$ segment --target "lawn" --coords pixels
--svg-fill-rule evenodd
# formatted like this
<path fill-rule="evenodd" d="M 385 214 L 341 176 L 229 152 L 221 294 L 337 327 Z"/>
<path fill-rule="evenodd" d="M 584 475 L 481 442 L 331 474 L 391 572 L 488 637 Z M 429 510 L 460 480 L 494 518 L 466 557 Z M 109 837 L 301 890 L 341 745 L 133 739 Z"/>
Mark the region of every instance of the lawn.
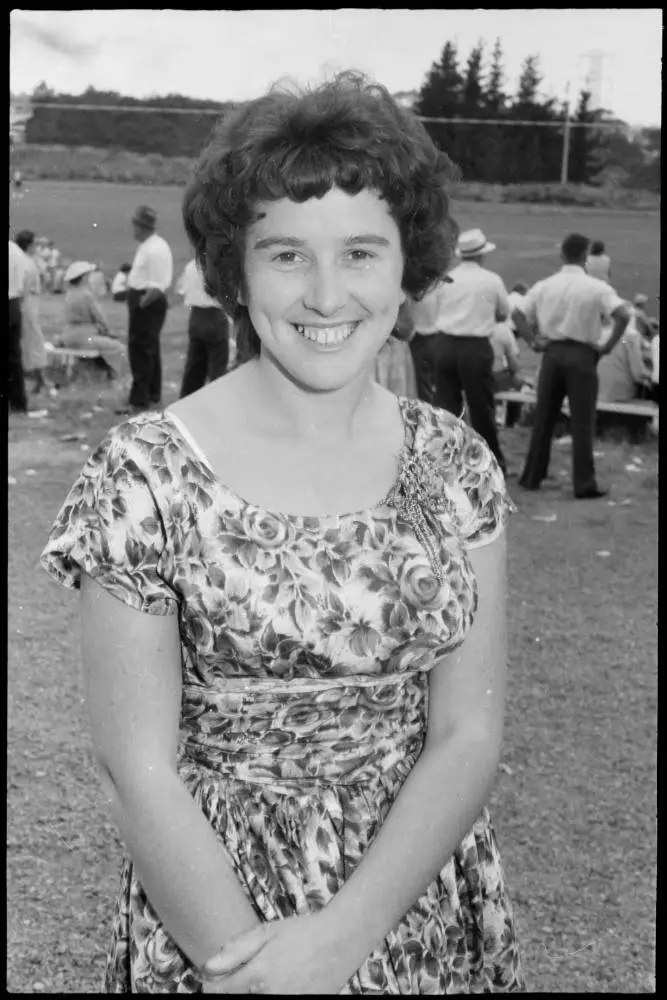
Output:
<path fill-rule="evenodd" d="M 510 673 L 505 746 L 491 806 L 514 898 L 530 992 L 654 992 L 656 844 L 657 588 L 657 442 L 633 445 L 606 440 L 598 442 L 598 478 L 612 489 L 608 500 L 576 504 L 571 498 L 568 442 L 554 444 L 550 479 L 537 494 L 523 494 L 510 484 L 518 509 L 509 528 L 509 629 Z M 54 585 L 38 567 L 38 558 L 55 515 L 86 456 L 115 421 L 112 408 L 122 389 L 82 381 L 47 399 L 48 417 L 9 422 L 9 486 L 8 719 L 8 991 L 14 993 L 98 993 L 121 851 L 94 768 L 79 669 L 77 598 Z M 576 215 L 481 205 L 459 208 L 462 225 L 480 224 L 499 245 L 498 266 L 507 280 L 532 280 L 555 265 L 546 252 L 569 229 L 580 228 L 608 242 L 623 293 L 658 291 L 658 221 L 648 216 Z M 52 236 L 64 252 L 103 260 L 111 269 L 131 253 L 127 220 L 137 202 L 155 204 L 181 263 L 188 254 L 178 223 L 178 191 L 39 184 L 40 205 L 26 197 L 12 221 Z M 175 398 L 183 367 L 185 316 L 181 307 L 171 309 L 163 336 L 166 404 Z M 518 468 L 528 445 L 527 429 L 502 431 L 511 468 Z M 61 303 L 56 296 L 45 303 L 46 334 L 57 328 Z M 122 330 L 125 318 L 122 306 L 108 305 L 112 325 Z"/>
<path fill-rule="evenodd" d="M 531 284 L 558 268 L 558 243 L 568 232 L 579 231 L 604 242 L 613 262 L 612 275 L 619 294 L 629 297 L 640 291 L 652 297 L 659 293 L 660 252 L 660 221 L 657 213 L 563 208 L 551 206 L 477 204 L 454 204 L 454 213 L 461 229 L 480 225 L 498 248 L 488 261 L 510 285 L 519 279 Z M 130 220 L 134 208 L 141 203 L 149 203 L 158 211 L 161 232 L 173 248 L 177 270 L 184 265 L 189 255 L 188 242 L 183 230 L 180 211 L 181 190 L 173 187 L 144 187 L 98 183 L 70 183 L 51 181 L 30 181 L 26 197 L 11 205 L 11 229 L 32 228 L 39 234 L 52 238 L 66 257 L 99 261 L 110 275 L 133 254 Z"/>

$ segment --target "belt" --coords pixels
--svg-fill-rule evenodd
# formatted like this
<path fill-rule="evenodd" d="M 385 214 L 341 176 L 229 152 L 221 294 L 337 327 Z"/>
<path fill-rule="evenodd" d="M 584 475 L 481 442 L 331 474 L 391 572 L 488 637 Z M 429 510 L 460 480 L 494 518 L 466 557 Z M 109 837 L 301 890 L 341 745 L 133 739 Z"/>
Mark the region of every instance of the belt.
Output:
<path fill-rule="evenodd" d="M 475 340 L 482 341 L 490 341 L 492 335 L 486 334 L 482 334 L 484 335 L 469 333 L 471 334 L 458 334 L 448 333 L 447 331 L 443 331 L 444 335 L 457 339 Z"/>
<path fill-rule="evenodd" d="M 577 340 L 573 338 L 562 338 L 560 339 L 550 340 L 546 347 L 561 344 L 574 345 L 580 347 L 585 347 L 595 351 L 597 350 L 596 346 L 592 343 Z"/>

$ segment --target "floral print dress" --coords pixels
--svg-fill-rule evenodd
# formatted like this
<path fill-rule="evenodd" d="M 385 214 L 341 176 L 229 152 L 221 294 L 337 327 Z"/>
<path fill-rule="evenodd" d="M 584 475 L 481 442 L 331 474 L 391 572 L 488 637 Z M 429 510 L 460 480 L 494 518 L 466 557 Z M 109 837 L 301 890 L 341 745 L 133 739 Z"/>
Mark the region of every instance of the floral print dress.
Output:
<path fill-rule="evenodd" d="M 362 860 L 421 752 L 428 721 L 428 671 L 447 668 L 446 659 L 464 640 L 476 612 L 477 588 L 467 551 L 499 535 L 512 505 L 500 470 L 484 441 L 457 418 L 418 400 L 398 399 L 407 435 L 396 484 L 376 508 L 322 517 L 283 515 L 247 503 L 218 479 L 183 427 L 168 413 L 140 414 L 115 427 L 88 460 L 59 513 L 41 561 L 59 582 L 76 589 L 83 570 L 118 599 L 145 614 L 178 615 L 183 665 L 179 775 L 216 832 L 220 845 L 259 916 L 266 922 L 323 908 Z M 521 991 L 525 989 L 512 911 L 493 828 L 486 808 L 443 869 L 340 993 L 402 995 Z M 164 929 L 126 857 L 123 864 L 103 992 L 194 993 L 203 990 L 198 974 Z"/>

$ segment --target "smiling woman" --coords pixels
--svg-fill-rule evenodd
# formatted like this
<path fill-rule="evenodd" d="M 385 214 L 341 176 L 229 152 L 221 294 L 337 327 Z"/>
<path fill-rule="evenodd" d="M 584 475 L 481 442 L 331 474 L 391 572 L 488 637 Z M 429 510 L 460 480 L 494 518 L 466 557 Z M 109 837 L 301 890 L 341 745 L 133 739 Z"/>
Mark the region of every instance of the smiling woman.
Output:
<path fill-rule="evenodd" d="M 316 201 L 335 188 L 351 196 L 370 191 L 382 200 L 399 233 L 404 262 L 403 290 L 418 299 L 447 268 L 458 230 L 448 212 L 447 183 L 456 173 L 447 158 L 435 148 L 417 119 L 396 104 L 383 87 L 369 84 L 357 74 L 342 74 L 330 85 L 301 93 L 276 89 L 225 118 L 215 129 L 184 199 L 184 223 L 203 264 L 211 293 L 219 296 L 236 320 L 252 356 L 259 353 L 259 343 L 244 303 L 239 300 L 248 225 L 262 216 L 265 204 L 285 199 L 297 204 Z M 367 234 L 358 224 L 345 236 L 359 244 Z M 288 230 L 263 234 L 268 239 L 294 237 Z"/>
<path fill-rule="evenodd" d="M 108 959 L 105 992 L 422 995 L 524 990 L 524 979 L 498 846 L 486 805 L 502 741 L 505 678 L 505 523 L 512 508 L 502 474 L 486 444 L 460 420 L 423 402 L 395 396 L 374 381 L 374 364 L 407 295 L 417 299 L 446 273 L 456 230 L 446 193 L 452 167 L 413 116 L 358 74 L 347 74 L 302 95 L 275 90 L 221 121 L 195 172 L 184 201 L 184 219 L 209 290 L 249 333 L 250 361 L 161 412 L 134 417 L 112 430 L 78 477 L 54 525 L 42 562 L 61 583 L 82 590 L 83 659 L 93 738 L 103 780 L 127 850 Z"/>
<path fill-rule="evenodd" d="M 364 378 L 393 325 L 405 294 L 400 286 L 404 264 L 399 230 L 385 202 L 369 189 L 350 195 L 336 187 L 318 199 L 299 204 L 287 199 L 258 203 L 258 219 L 248 227 L 244 266 L 244 284 L 239 293 L 239 304 L 246 309 L 266 362 L 270 359 L 297 382 L 319 391 L 343 387 L 353 379 Z"/>

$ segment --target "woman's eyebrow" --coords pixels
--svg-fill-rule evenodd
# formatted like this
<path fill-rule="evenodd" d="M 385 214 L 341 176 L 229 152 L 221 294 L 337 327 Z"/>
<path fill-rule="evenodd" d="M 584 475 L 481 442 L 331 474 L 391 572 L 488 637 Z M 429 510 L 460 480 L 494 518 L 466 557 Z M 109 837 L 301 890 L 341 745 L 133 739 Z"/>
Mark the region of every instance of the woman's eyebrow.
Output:
<path fill-rule="evenodd" d="M 275 246 L 285 246 L 301 248 L 307 245 L 307 241 L 291 236 L 275 236 L 261 239 L 254 244 L 253 249 L 258 250 L 269 248 Z M 346 245 L 357 245 L 362 244 L 369 245 L 374 245 L 386 247 L 390 246 L 390 241 L 384 237 L 373 233 L 350 236 L 344 240 Z"/>
<path fill-rule="evenodd" d="M 390 241 L 382 236 L 375 234 L 365 234 L 361 235 L 348 237 L 345 241 L 346 245 L 369 244 L 387 247 L 390 246 Z"/>
<path fill-rule="evenodd" d="M 280 245 L 295 247 L 302 247 L 306 246 L 306 241 L 290 236 L 277 236 L 273 237 L 269 237 L 258 240 L 254 245 L 253 249 L 258 250 L 268 248 L 273 246 Z"/>

